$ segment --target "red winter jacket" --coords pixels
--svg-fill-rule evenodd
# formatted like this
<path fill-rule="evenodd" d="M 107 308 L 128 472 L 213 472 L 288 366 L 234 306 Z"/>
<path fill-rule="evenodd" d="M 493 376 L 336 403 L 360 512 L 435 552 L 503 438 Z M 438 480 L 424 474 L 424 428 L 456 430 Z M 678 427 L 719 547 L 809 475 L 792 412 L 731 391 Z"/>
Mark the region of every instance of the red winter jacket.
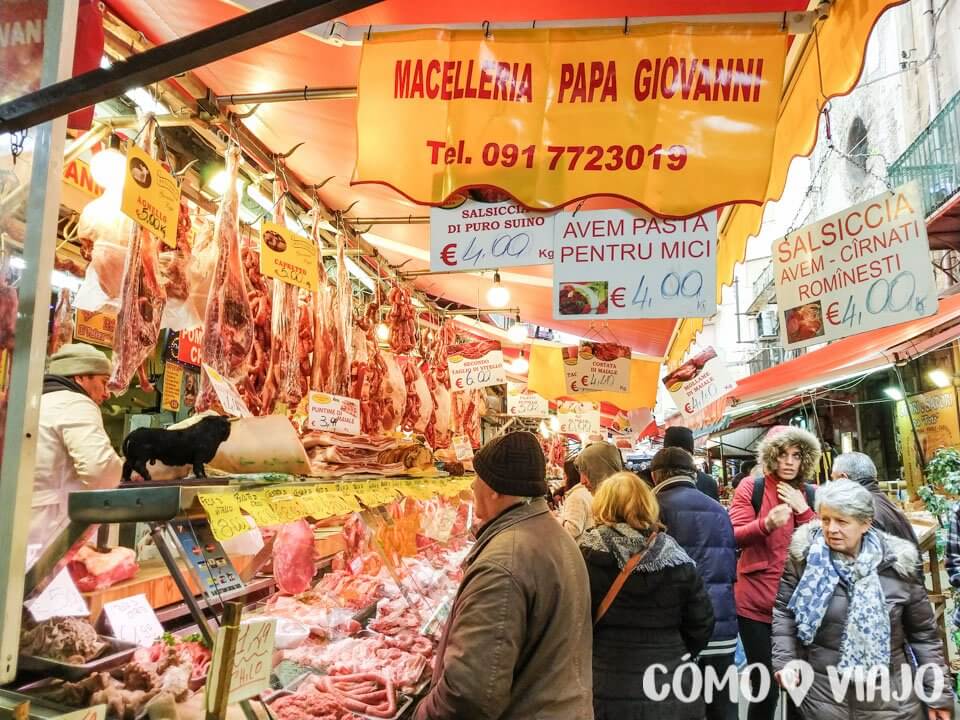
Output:
<path fill-rule="evenodd" d="M 780 481 L 774 475 L 766 475 L 764 493 L 759 517 L 754 511 L 751 501 L 754 485 L 753 478 L 747 478 L 738 485 L 729 511 L 737 545 L 741 552 L 738 562 L 735 596 L 738 615 L 760 622 L 772 623 L 772 613 L 782 573 L 785 565 L 787 550 L 794 530 L 816 518 L 815 512 L 809 508 L 802 514 L 794 514 L 784 526 L 769 533 L 765 530 L 764 521 L 768 513 L 781 502 L 777 493 L 777 486 Z"/>

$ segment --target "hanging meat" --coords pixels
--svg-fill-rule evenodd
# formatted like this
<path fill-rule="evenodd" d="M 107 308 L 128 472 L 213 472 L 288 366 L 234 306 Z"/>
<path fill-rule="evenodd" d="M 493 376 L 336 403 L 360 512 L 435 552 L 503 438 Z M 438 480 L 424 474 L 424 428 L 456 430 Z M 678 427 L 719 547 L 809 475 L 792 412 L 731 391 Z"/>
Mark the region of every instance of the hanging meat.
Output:
<path fill-rule="evenodd" d="M 299 378 L 299 357 L 298 353 L 299 331 L 299 287 L 275 279 L 273 283 L 271 321 L 271 349 L 266 380 L 262 393 L 261 414 L 272 414 L 277 402 L 281 402 L 292 408 L 297 406 L 302 396 Z M 278 176 L 274 183 L 274 218 L 284 218 L 283 202 L 285 191 Z"/>
<path fill-rule="evenodd" d="M 314 294 L 312 306 L 314 347 L 310 377 L 310 386 L 312 390 L 334 394 L 344 394 L 341 368 L 346 360 L 343 336 L 338 317 L 338 296 L 341 290 L 331 285 L 321 251 L 318 255 L 319 291 Z M 313 208 L 313 239 L 321 249 L 322 241 L 319 232 L 319 226 L 321 219 L 319 204 Z"/>
<path fill-rule="evenodd" d="M 263 276 L 260 272 L 259 251 L 254 248 L 253 238 L 249 228 L 245 227 L 241 234 L 242 260 L 248 283 L 250 304 L 254 320 L 254 340 L 247 368 L 247 377 L 239 391 L 251 412 L 256 415 L 261 415 L 261 399 L 266 383 L 272 342 L 270 322 L 272 310 L 272 280 Z"/>
<path fill-rule="evenodd" d="M 187 268 L 188 303 L 190 311 L 202 324 L 206 314 L 206 307 L 211 284 L 217 265 L 218 253 L 217 244 L 214 238 L 214 225 L 198 216 L 192 219 L 192 227 L 195 231 L 190 261 Z"/>
<path fill-rule="evenodd" d="M 307 395 L 312 377 L 312 358 L 314 351 L 314 331 L 313 322 L 316 297 L 317 293 L 301 290 L 298 298 L 299 308 L 298 312 L 299 318 L 298 342 L 299 366 L 297 376 L 299 387 L 299 394 L 301 398 Z"/>
<path fill-rule="evenodd" d="M 254 340 L 254 319 L 249 300 L 249 290 L 241 262 L 239 238 L 239 195 L 235 181 L 239 173 L 240 148 L 232 143 L 226 152 L 226 171 L 229 181 L 217 213 L 214 234 L 217 250 L 217 262 L 207 299 L 201 355 L 201 360 L 233 383 L 238 384 L 246 377 L 248 360 Z M 201 390 L 196 402 L 196 409 L 201 412 L 217 405 L 216 394 L 206 374 L 201 372 Z"/>
<path fill-rule="evenodd" d="M 379 307 L 377 303 L 370 303 L 363 318 L 358 321 L 358 335 L 362 334 L 363 347 L 355 351 L 356 360 L 353 364 L 352 373 L 353 383 L 349 395 L 361 401 L 361 427 L 365 434 L 375 435 L 393 431 L 400 425 L 406 401 L 406 388 L 402 370 L 394 355 L 381 351 L 374 333 Z"/>
<path fill-rule="evenodd" d="M 436 333 L 424 374 L 432 398 L 433 410 L 425 433 L 427 441 L 434 450 L 448 448 L 452 442 L 452 405 L 449 372 L 447 361 L 448 347 L 456 341 L 456 328 L 451 320 L 440 325 Z"/>
<path fill-rule="evenodd" d="M 99 310 L 106 302 L 115 306 L 119 303 L 128 247 L 135 228 L 135 223 L 120 210 L 121 199 L 119 190 L 112 189 L 85 205 L 77 225 L 77 236 L 83 246 L 88 247 L 90 263 L 87 268 L 85 286 L 97 290 L 95 301 L 91 295 L 89 301 L 80 307 L 87 310 Z"/>
<path fill-rule="evenodd" d="M 410 352 L 416 346 L 416 315 L 409 290 L 396 282 L 388 293 L 387 298 L 390 305 L 390 309 L 387 320 L 390 330 L 389 344 L 394 353 L 401 354 Z"/>
<path fill-rule="evenodd" d="M 386 367 L 386 376 L 382 391 L 381 401 L 382 425 L 386 432 L 394 431 L 402 424 L 407 398 L 406 383 L 403 370 L 400 365 L 397 356 L 388 352 L 383 352 L 382 356 Z"/>
<path fill-rule="evenodd" d="M 340 339 L 340 345 L 344 350 L 344 356 L 339 356 L 334 374 L 336 379 L 334 384 L 338 388 L 335 393 L 345 395 L 351 387 L 354 346 L 353 336 L 354 332 L 353 311 L 352 307 L 353 299 L 352 288 L 348 273 L 345 254 L 347 236 L 342 231 L 337 233 L 337 272 L 336 276 L 337 296 L 335 319 L 336 332 Z"/>
<path fill-rule="evenodd" d="M 408 355 L 401 358 L 403 370 L 403 377 L 406 389 L 405 407 L 401 427 L 406 432 L 425 433 L 434 413 L 433 399 L 427 381 L 424 377 L 419 366 L 419 360 Z"/>
<path fill-rule="evenodd" d="M 204 315 L 196 313 L 191 297 L 189 268 L 192 263 L 192 250 L 190 242 L 192 224 L 189 205 L 182 197 L 179 212 L 176 247 L 171 250 L 163 248 L 160 254 L 160 266 L 163 284 L 167 295 L 167 304 L 165 308 L 162 327 L 177 331 L 189 330 L 203 324 Z"/>
<path fill-rule="evenodd" d="M 11 368 L 12 355 L 14 348 L 16 321 L 18 310 L 18 295 L 16 290 L 9 282 L 9 259 L 3 256 L 0 260 L 0 460 L 3 456 L 4 440 Z"/>
<path fill-rule="evenodd" d="M 55 354 L 62 346 L 72 342 L 75 328 L 72 300 L 70 290 L 63 288 L 59 292 L 58 301 L 54 312 L 53 325 L 48 345 L 48 356 Z"/>
<path fill-rule="evenodd" d="M 138 225 L 132 232 L 125 264 L 121 292 L 121 302 L 118 314 L 113 346 L 114 350 L 112 372 L 106 387 L 115 394 L 123 393 L 127 388 L 132 378 L 153 351 L 158 340 L 166 297 L 159 273 L 159 252 L 160 240 Z M 141 148 L 152 157 L 156 157 L 156 146 L 155 142 L 156 120 L 151 116 L 141 134 Z M 141 371 L 141 386 L 145 381 L 145 373 Z"/>
<path fill-rule="evenodd" d="M 452 392 L 453 426 L 455 435 L 465 435 L 469 440 L 474 448 L 478 448 L 482 442 L 481 416 L 486 412 L 485 396 L 483 390 L 472 390 Z"/>

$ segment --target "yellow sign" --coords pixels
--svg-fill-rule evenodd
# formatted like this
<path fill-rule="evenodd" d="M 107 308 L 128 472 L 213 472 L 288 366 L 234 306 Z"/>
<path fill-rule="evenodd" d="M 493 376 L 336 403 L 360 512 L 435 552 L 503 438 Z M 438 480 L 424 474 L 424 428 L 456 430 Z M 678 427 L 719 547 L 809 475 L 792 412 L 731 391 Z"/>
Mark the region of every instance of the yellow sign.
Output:
<path fill-rule="evenodd" d="M 916 488 L 923 484 L 923 475 L 917 460 L 916 444 L 913 433 L 914 428 L 919 439 L 925 462 L 929 461 L 939 448 L 960 448 L 960 419 L 958 415 L 957 397 L 954 388 L 950 387 L 912 396 L 905 401 L 898 402 L 896 407 L 897 425 L 906 478 L 912 496 L 916 495 Z M 907 414 L 907 401 L 909 402 L 911 419 Z"/>
<path fill-rule="evenodd" d="M 242 491 L 235 494 L 242 510 L 247 511 L 258 526 L 263 527 L 279 524 L 280 521 L 265 495 L 262 491 Z"/>
<path fill-rule="evenodd" d="M 82 310 L 76 310 L 74 338 L 78 341 L 112 348 L 115 334 L 117 317 L 116 313 L 93 312 Z"/>
<path fill-rule="evenodd" d="M 174 363 L 165 363 L 165 365 L 161 404 L 161 409 L 177 412 L 181 409 L 181 389 L 184 372 L 182 367 Z"/>
<path fill-rule="evenodd" d="M 122 212 L 132 219 L 144 229 L 163 241 L 170 248 L 176 247 L 176 243 L 181 191 L 175 179 L 160 163 L 136 146 L 131 146 L 127 155 L 127 170 L 124 182 L 121 206 Z"/>
<path fill-rule="evenodd" d="M 208 517 L 212 533 L 216 539 L 222 542 L 230 539 L 251 529 L 246 520 L 240 511 L 240 507 L 235 496 L 228 494 L 198 494 L 198 498 Z"/>
<path fill-rule="evenodd" d="M 626 197 L 661 215 L 684 216 L 733 202 L 761 202 L 766 191 L 784 75 L 787 35 L 775 27 L 659 24 L 629 28 L 499 30 L 487 37 L 481 31 L 431 29 L 375 35 L 364 43 L 359 78 L 358 157 L 352 181 L 387 184 L 418 203 L 439 204 L 463 188 L 491 186 L 503 189 L 524 205 L 538 209 L 556 208 L 594 194 Z"/>
<path fill-rule="evenodd" d="M 274 223 L 264 222 L 261 229 L 261 257 L 260 270 L 263 275 L 275 278 L 292 285 L 315 292 L 319 290 L 318 247 L 313 241 L 290 231 L 286 227 Z"/>
<path fill-rule="evenodd" d="M 89 163 L 77 158 L 64 165 L 63 179 L 66 184 L 75 188 L 87 195 L 93 197 L 97 197 L 103 194 L 104 189 L 94 181 Z"/>

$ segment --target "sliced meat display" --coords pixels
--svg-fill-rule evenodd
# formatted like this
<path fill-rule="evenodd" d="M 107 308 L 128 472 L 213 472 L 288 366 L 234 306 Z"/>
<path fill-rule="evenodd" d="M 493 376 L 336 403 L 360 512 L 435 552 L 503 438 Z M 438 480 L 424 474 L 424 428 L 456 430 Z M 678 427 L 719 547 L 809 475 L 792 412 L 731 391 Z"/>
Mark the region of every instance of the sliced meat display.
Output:
<path fill-rule="evenodd" d="M 352 436 L 342 435 L 330 432 L 314 431 L 303 436 L 303 444 L 306 449 L 320 446 L 347 449 L 353 448 L 380 451 L 394 447 L 398 444 L 394 438 L 383 436 L 360 435 Z"/>
<path fill-rule="evenodd" d="M 229 181 L 218 211 L 214 232 L 217 250 L 217 261 L 207 300 L 201 356 L 203 361 L 230 381 L 240 384 L 248 372 L 248 360 L 254 341 L 255 330 L 253 313 L 249 300 L 250 293 L 242 266 L 239 239 L 239 195 L 235 181 L 239 171 L 240 147 L 232 144 L 227 151 L 227 173 Z M 205 373 L 201 373 L 201 391 L 196 404 L 197 411 L 203 411 L 216 406 L 216 395 Z"/>
<path fill-rule="evenodd" d="M 312 528 L 304 519 L 282 525 L 275 540 L 273 550 L 273 566 L 275 579 L 280 590 L 285 593 L 293 595 L 301 593 L 308 589 L 316 571 L 314 559 L 314 540 Z"/>
<path fill-rule="evenodd" d="M 166 297 L 159 273 L 159 254 L 160 240 L 137 225 L 132 234 L 124 269 L 120 305 L 113 344 L 112 372 L 106 387 L 115 394 L 122 393 L 128 388 L 130 381 L 154 350 L 158 340 Z M 157 121 L 151 116 L 141 133 L 141 148 L 152 157 L 156 157 L 155 134 Z"/>
<path fill-rule="evenodd" d="M 422 433 L 426 431 L 434 411 L 433 400 L 427 381 L 420 369 L 418 359 L 411 357 L 402 357 L 403 377 L 406 388 L 405 406 L 402 421 L 402 429 L 407 432 L 413 432 Z"/>

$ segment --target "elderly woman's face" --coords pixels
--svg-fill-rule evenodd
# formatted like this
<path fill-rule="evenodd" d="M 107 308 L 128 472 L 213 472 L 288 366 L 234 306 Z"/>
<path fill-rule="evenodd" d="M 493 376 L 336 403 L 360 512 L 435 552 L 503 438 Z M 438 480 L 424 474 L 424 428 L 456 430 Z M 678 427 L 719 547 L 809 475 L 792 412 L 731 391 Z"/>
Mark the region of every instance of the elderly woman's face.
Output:
<path fill-rule="evenodd" d="M 821 505 L 819 515 L 826 543 L 831 550 L 856 557 L 859 552 L 862 537 L 870 529 L 871 521 L 863 521 L 840 512 L 827 506 Z"/>

